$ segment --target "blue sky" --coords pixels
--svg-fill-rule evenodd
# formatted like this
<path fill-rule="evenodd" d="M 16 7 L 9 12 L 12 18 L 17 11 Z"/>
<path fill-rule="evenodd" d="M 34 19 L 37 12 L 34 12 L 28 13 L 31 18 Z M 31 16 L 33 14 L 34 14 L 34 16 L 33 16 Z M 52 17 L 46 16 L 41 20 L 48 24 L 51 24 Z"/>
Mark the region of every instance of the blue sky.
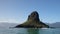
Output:
<path fill-rule="evenodd" d="M 28 16 L 31 12 L 36 11 L 39 13 L 39 17 L 41 21 L 49 23 L 60 22 L 60 0 L 0 0 L 0 22 L 4 22 L 17 23 L 22 23 L 26 21 L 28 17 Z"/>

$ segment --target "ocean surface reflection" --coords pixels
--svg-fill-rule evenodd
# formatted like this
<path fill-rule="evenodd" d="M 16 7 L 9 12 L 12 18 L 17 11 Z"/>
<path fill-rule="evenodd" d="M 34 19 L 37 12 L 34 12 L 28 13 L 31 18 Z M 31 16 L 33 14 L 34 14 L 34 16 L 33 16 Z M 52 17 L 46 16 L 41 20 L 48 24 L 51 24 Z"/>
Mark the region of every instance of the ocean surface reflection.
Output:
<path fill-rule="evenodd" d="M 50 28 L 45 29 L 35 28 L 0 28 L 0 34 L 60 34 L 60 28 L 54 29 L 48 29 Z"/>
<path fill-rule="evenodd" d="M 28 34 L 39 34 L 39 29 L 29 28 L 27 30 Z"/>

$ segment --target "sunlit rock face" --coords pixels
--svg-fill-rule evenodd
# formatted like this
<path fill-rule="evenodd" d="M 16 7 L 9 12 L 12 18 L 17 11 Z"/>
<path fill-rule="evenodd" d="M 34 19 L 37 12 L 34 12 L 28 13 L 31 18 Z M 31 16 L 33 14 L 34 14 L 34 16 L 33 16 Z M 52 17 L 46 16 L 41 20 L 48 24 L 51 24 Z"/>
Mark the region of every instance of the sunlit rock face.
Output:
<path fill-rule="evenodd" d="M 45 24 L 41 21 L 40 21 L 38 12 L 37 11 L 33 11 L 28 17 L 27 21 L 22 24 L 17 25 L 16 28 L 22 28 L 20 27 L 25 28 L 49 28 L 49 26 Z"/>

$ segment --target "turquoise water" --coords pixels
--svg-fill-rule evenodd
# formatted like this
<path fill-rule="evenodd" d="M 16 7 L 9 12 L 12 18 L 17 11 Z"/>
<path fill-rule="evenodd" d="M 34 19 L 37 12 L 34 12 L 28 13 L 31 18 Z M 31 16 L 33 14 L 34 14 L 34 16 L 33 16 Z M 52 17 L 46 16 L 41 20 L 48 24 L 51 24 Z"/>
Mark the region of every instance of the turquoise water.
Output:
<path fill-rule="evenodd" d="M 0 34 L 60 34 L 60 29 L 56 28 L 58 29 L 49 29 L 51 28 L 47 29 L 43 29 L 37 28 L 39 29 L 34 28 L 36 29 L 32 28 L 0 28 Z"/>

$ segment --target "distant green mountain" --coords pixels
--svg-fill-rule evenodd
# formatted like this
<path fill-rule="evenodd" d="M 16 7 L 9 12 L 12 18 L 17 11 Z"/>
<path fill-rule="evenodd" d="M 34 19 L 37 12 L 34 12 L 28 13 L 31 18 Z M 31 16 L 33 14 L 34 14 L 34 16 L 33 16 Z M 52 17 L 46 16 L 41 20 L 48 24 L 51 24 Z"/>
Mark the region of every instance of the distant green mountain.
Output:
<path fill-rule="evenodd" d="M 40 21 L 38 12 L 37 11 L 33 11 L 28 17 L 27 21 L 22 24 L 20 24 L 14 27 L 19 28 L 21 27 L 26 28 L 49 28 L 49 26 L 44 23 L 41 21 Z"/>

